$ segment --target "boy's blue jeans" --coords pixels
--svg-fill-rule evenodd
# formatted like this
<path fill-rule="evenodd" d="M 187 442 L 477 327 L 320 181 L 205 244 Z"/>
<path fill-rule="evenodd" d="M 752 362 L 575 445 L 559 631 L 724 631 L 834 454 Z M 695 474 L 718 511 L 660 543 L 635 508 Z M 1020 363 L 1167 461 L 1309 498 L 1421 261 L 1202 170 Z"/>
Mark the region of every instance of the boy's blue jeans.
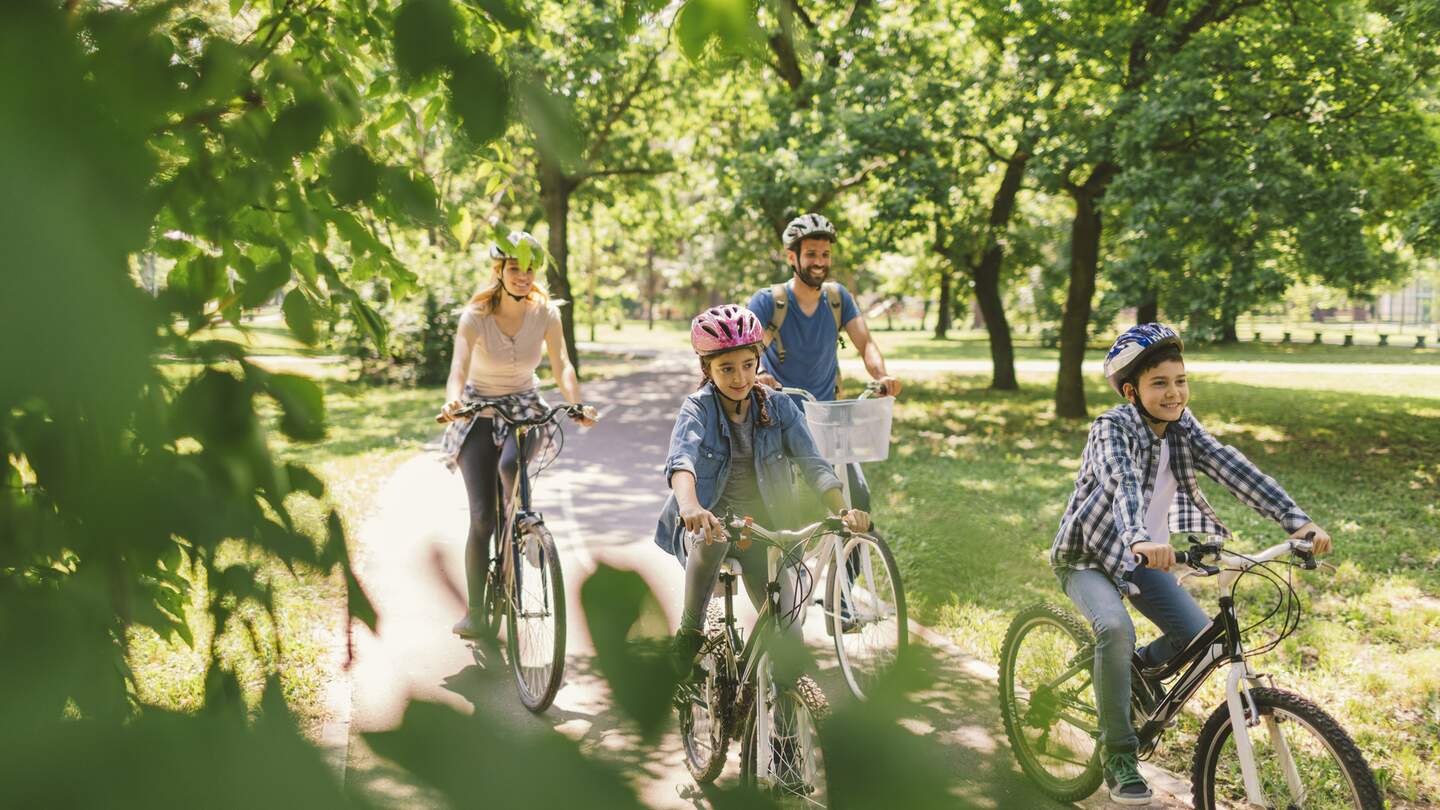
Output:
<path fill-rule="evenodd" d="M 1061 569 L 1057 572 L 1064 590 L 1090 623 L 1095 637 L 1094 684 L 1103 742 L 1109 753 L 1134 752 L 1139 745 L 1131 720 L 1131 661 L 1136 642 L 1135 628 L 1115 583 L 1103 571 Z M 1131 598 L 1136 607 L 1161 630 L 1162 636 L 1138 651 L 1146 665 L 1156 665 L 1170 659 L 1209 624 L 1210 618 L 1170 574 L 1151 568 L 1137 568 L 1131 580 L 1141 591 Z"/>

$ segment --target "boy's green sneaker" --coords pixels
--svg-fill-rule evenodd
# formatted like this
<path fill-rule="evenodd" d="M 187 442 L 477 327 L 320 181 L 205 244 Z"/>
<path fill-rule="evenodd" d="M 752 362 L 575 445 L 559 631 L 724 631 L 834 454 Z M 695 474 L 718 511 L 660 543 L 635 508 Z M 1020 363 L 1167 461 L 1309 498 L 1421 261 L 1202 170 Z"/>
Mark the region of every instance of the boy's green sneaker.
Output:
<path fill-rule="evenodd" d="M 1105 761 L 1104 776 L 1108 788 L 1111 801 L 1121 805 L 1145 805 L 1150 803 L 1153 793 L 1139 772 L 1137 755 L 1133 752 L 1110 754 Z"/>

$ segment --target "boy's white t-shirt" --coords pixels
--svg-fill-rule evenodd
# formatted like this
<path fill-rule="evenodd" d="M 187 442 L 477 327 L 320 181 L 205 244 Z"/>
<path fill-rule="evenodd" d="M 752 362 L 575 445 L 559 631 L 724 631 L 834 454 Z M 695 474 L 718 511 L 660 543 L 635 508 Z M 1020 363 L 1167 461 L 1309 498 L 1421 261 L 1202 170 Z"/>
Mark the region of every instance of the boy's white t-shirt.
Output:
<path fill-rule="evenodd" d="M 1178 490 L 1178 484 L 1170 467 L 1170 453 L 1167 441 L 1161 440 L 1160 445 L 1159 466 L 1154 487 L 1147 505 L 1144 522 L 1151 541 L 1159 543 L 1168 542 L 1170 534 L 1168 520 L 1168 515 Z"/>

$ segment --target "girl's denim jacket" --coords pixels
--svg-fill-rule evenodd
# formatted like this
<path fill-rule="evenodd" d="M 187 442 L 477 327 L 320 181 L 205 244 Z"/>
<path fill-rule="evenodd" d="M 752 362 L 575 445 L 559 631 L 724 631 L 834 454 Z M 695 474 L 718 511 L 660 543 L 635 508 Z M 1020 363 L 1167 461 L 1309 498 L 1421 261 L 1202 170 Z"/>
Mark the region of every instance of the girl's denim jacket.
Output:
<path fill-rule="evenodd" d="M 814 496 L 794 486 L 791 465 L 797 467 L 815 494 L 842 487 L 831 466 L 819 456 L 801 409 L 787 396 L 771 395 L 766 401 L 772 423 L 767 426 L 756 424 L 754 432 L 754 460 L 760 494 L 774 521 L 783 524 L 774 528 L 793 528 L 811 510 L 801 499 Z M 713 510 L 723 493 L 729 475 L 730 421 L 723 413 L 712 385 L 708 385 L 688 396 L 682 404 L 671 437 L 665 471 L 667 485 L 676 471 L 689 471 L 695 476 L 697 497 L 702 507 Z M 656 527 L 655 543 L 669 553 L 675 555 L 684 529 L 674 492 L 670 493 Z M 751 392 L 751 409 L 759 408 L 755 395 Z"/>

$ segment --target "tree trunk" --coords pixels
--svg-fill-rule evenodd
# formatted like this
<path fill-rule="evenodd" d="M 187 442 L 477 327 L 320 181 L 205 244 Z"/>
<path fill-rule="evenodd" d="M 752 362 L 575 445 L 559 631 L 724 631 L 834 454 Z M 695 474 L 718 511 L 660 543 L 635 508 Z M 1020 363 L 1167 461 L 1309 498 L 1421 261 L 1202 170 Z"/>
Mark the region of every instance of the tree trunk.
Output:
<path fill-rule="evenodd" d="M 557 167 L 542 160 L 540 175 L 540 188 L 545 217 L 549 228 L 548 249 L 553 260 L 547 272 L 547 284 L 552 297 L 569 302 L 567 306 L 561 307 L 563 331 L 568 355 L 578 374 L 580 367 L 575 336 L 575 306 L 568 271 L 568 216 L 570 197 L 576 187 L 576 182 Z"/>
<path fill-rule="evenodd" d="M 1239 342 L 1237 330 L 1238 308 L 1228 301 L 1224 301 L 1221 308 L 1221 329 L 1220 344 L 1235 344 Z"/>
<path fill-rule="evenodd" d="M 1000 277 L 1004 256 L 1004 243 L 1001 238 L 1007 231 L 1030 156 L 1025 150 L 1018 148 L 1007 164 L 1005 174 L 993 200 L 989 221 L 990 230 L 986 249 L 973 272 L 976 300 L 988 334 L 992 361 L 992 388 L 999 390 L 1018 390 L 1014 361 L 1014 352 L 1011 331 L 1004 309 L 1000 286 Z"/>
<path fill-rule="evenodd" d="M 999 390 L 1018 390 L 1014 361 L 1014 351 L 1010 327 L 1004 309 L 999 287 L 999 268 L 1004 250 L 997 245 L 993 245 L 988 249 L 975 273 L 975 290 L 976 302 L 983 317 L 988 334 L 992 361 L 992 379 L 991 388 Z"/>
<path fill-rule="evenodd" d="M 1096 278 L 1102 225 L 1098 194 L 1090 182 L 1083 186 L 1072 186 L 1069 190 L 1075 204 L 1075 212 L 1072 225 L 1069 286 L 1060 335 L 1060 363 L 1055 399 L 1057 415 L 1064 418 L 1087 418 L 1087 411 L 1082 372 L 1086 349 L 1089 321 Z"/>
<path fill-rule="evenodd" d="M 953 272 L 953 268 L 947 259 L 942 261 L 942 266 L 940 270 L 940 283 L 937 301 L 937 321 L 934 334 L 935 339 L 945 339 L 951 326 L 952 298 L 951 288 Z"/>
<path fill-rule="evenodd" d="M 1153 292 L 1147 294 L 1146 298 L 1137 306 L 1136 313 L 1136 320 L 1137 324 L 1145 324 L 1158 322 L 1158 301 Z"/>

